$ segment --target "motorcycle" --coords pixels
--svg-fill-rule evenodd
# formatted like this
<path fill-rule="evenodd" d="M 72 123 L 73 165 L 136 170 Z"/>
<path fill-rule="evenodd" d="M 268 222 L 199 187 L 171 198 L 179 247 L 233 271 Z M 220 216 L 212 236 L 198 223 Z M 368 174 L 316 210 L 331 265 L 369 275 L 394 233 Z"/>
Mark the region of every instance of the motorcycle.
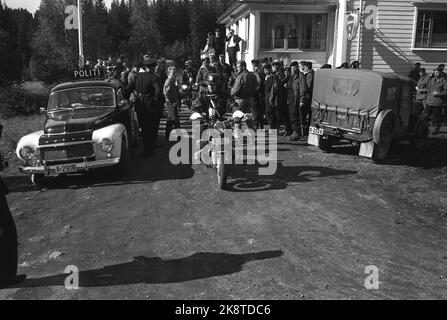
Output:
<path fill-rule="evenodd" d="M 245 114 L 240 111 L 236 111 L 231 118 L 224 119 L 224 115 L 220 114 L 218 106 L 220 102 L 216 94 L 206 94 L 209 102 L 208 113 L 201 114 L 197 112 L 193 113 L 190 118 L 191 121 L 200 121 L 201 125 L 201 133 L 203 129 L 211 129 L 217 131 L 215 135 L 212 135 L 205 140 L 200 139 L 196 142 L 200 144 L 198 152 L 194 155 L 196 160 L 200 159 L 203 152 L 209 152 L 207 166 L 216 170 L 217 181 L 220 189 L 225 190 L 227 185 L 228 167 L 229 169 L 228 161 L 226 161 L 226 150 L 229 150 L 229 144 L 232 152 L 232 161 L 235 156 L 235 140 L 241 138 L 241 126 L 243 122 L 251 121 L 252 115 L 248 113 Z M 232 130 L 231 137 L 225 136 L 225 130 Z M 234 121 L 239 118 L 242 121 Z"/>

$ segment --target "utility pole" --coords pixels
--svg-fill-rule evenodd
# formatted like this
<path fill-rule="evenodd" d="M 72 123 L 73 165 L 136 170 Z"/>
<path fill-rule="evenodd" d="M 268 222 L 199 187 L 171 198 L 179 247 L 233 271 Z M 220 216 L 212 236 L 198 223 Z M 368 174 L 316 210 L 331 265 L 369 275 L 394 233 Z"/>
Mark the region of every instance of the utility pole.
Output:
<path fill-rule="evenodd" d="M 82 14 L 82 0 L 77 0 L 78 8 L 78 29 L 79 49 L 79 67 L 82 68 L 84 67 L 84 60 L 83 43 Z"/>

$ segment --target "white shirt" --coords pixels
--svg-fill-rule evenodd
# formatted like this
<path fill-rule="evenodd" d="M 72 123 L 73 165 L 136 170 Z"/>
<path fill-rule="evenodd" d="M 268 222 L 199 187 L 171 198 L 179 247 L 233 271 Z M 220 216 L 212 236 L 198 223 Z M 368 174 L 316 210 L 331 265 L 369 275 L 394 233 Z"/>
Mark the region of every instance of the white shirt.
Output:
<path fill-rule="evenodd" d="M 233 39 L 234 39 L 234 34 L 230 39 L 229 44 L 228 42 L 228 47 L 235 47 L 236 45 Z"/>

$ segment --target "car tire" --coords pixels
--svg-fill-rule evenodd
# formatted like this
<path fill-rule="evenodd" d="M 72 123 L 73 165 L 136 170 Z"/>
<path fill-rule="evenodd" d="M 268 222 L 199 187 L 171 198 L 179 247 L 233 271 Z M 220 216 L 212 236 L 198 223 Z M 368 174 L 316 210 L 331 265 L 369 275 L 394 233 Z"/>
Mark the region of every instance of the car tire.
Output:
<path fill-rule="evenodd" d="M 373 137 L 374 147 L 372 156 L 372 160 L 377 163 L 383 162 L 386 158 L 388 154 L 392 141 L 393 137 L 395 120 L 395 116 L 393 110 L 389 109 L 380 112 L 375 121 L 373 132 Z"/>
<path fill-rule="evenodd" d="M 333 139 L 331 137 L 327 136 L 322 136 L 319 141 L 318 146 L 319 149 L 325 152 L 330 152 L 334 143 Z"/>
<path fill-rule="evenodd" d="M 412 133 L 410 140 L 410 145 L 413 149 L 420 150 L 424 148 L 428 137 L 429 131 L 428 123 L 422 119 L 420 118 L 416 120 L 416 121 L 413 128 Z"/>
<path fill-rule="evenodd" d="M 122 141 L 121 146 L 120 163 L 117 165 L 118 169 L 118 173 L 120 176 L 124 176 L 127 172 L 130 165 L 130 155 L 129 151 L 128 146 L 125 139 L 123 137 Z"/>

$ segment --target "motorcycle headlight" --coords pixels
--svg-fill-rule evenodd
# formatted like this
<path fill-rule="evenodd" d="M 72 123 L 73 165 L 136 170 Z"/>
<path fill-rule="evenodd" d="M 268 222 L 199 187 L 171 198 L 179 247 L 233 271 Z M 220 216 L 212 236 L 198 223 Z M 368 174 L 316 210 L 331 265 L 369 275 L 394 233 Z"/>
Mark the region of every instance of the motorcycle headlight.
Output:
<path fill-rule="evenodd" d="M 215 123 L 214 128 L 216 130 L 220 132 L 220 133 L 224 133 L 224 132 L 226 128 L 226 127 L 225 123 L 219 121 Z"/>
<path fill-rule="evenodd" d="M 199 120 L 203 117 L 202 116 L 200 113 L 196 112 L 195 112 L 190 116 L 190 120 L 194 121 L 195 120 Z"/>
<path fill-rule="evenodd" d="M 22 148 L 19 153 L 21 158 L 26 161 L 28 161 L 32 159 L 35 155 L 35 151 L 36 152 L 33 148 L 24 146 L 26 147 L 24 147 Z"/>
<path fill-rule="evenodd" d="M 114 144 L 110 139 L 106 138 L 105 138 L 101 140 L 99 144 L 100 148 L 105 152 L 107 152 L 107 153 L 112 151 Z"/>

